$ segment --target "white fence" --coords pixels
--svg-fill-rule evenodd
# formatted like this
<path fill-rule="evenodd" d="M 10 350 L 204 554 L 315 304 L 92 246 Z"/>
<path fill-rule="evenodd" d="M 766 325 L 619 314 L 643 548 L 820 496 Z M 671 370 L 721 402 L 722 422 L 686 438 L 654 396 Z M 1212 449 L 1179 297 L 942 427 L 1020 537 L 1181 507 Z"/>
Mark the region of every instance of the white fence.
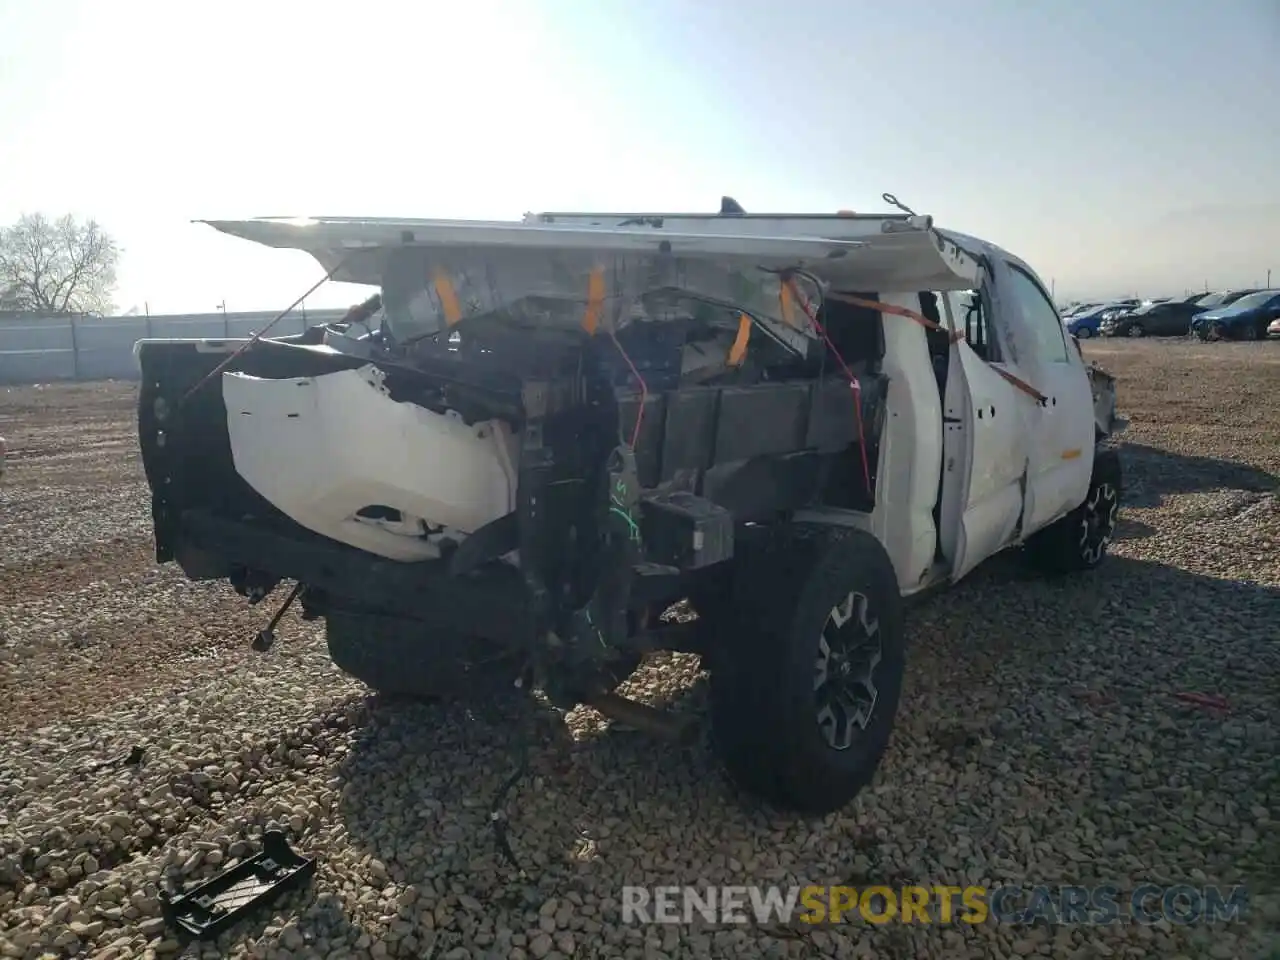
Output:
<path fill-rule="evenodd" d="M 244 338 L 266 327 L 279 313 L 268 312 L 146 316 L 94 317 L 29 316 L 13 319 L 0 319 L 0 384 L 29 384 L 73 380 L 137 379 L 139 372 L 132 352 L 136 341 L 146 338 Z M 347 311 L 339 309 L 291 313 L 269 330 L 269 336 L 301 333 L 308 325 L 339 320 Z"/>

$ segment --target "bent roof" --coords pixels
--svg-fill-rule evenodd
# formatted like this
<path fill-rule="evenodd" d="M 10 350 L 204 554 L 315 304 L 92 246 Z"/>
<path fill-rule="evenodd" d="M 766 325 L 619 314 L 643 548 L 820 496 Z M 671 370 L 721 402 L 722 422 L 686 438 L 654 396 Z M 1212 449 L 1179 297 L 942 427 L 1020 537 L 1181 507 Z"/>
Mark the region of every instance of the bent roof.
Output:
<path fill-rule="evenodd" d="M 223 232 L 269 246 L 307 251 L 338 281 L 380 285 L 391 256 L 407 247 L 438 249 L 453 262 L 472 257 L 478 262 L 500 251 L 505 259 L 525 253 L 533 260 L 556 251 L 578 254 L 671 256 L 684 260 L 711 260 L 742 269 L 800 267 L 838 288 L 868 290 L 940 290 L 969 288 L 976 279 L 979 241 L 934 229 L 929 217 L 871 216 L 782 216 L 754 215 L 749 218 L 677 215 L 637 216 L 623 223 L 582 223 L 359 218 L 200 220 Z"/>

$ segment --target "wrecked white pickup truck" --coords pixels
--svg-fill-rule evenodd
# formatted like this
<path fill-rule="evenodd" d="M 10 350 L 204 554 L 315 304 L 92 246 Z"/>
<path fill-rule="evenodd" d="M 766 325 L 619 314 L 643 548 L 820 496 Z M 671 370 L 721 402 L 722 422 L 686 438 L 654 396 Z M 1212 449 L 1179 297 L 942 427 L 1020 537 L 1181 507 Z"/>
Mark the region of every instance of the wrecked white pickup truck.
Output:
<path fill-rule="evenodd" d="M 1019 546 L 1030 561 L 1057 572 L 1088 569 L 1102 561 L 1116 520 L 1122 472 L 1108 438 L 1117 428 L 1113 380 L 1085 364 L 1033 269 L 989 242 L 935 228 L 928 215 L 747 215 L 727 197 L 720 214 L 537 214 L 516 222 L 344 219 L 212 222 L 217 229 L 264 245 L 309 251 L 332 278 L 379 288 L 344 324 L 313 327 L 302 335 L 234 341 L 141 341 L 140 440 L 150 487 L 158 561 L 176 561 L 191 579 L 225 578 L 254 603 L 289 579 L 307 617 L 324 619 L 333 660 L 378 691 L 417 695 L 487 690 L 493 681 L 541 689 L 561 709 L 587 702 L 626 722 L 665 729 L 661 718 L 612 692 L 650 649 L 697 651 L 710 672 L 712 738 L 734 780 L 778 804 L 814 813 L 842 807 L 872 776 L 891 735 L 904 668 L 903 597 L 963 577 L 995 552 Z M 662 616 L 686 599 L 698 617 Z"/>

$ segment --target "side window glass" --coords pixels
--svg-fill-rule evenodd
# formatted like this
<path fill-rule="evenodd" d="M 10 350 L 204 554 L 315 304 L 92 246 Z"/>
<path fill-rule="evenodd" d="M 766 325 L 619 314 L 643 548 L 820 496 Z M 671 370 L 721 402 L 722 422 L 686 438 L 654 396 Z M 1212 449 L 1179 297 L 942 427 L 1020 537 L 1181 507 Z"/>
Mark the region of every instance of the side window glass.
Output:
<path fill-rule="evenodd" d="M 1015 308 L 1019 311 L 1029 342 L 1037 360 L 1041 362 L 1066 363 L 1070 361 L 1062 323 L 1051 301 L 1036 282 L 1024 271 L 1010 264 L 1012 283 L 1011 292 Z"/>
<path fill-rule="evenodd" d="M 950 323 L 953 329 L 963 335 L 970 348 L 985 360 L 993 361 L 998 359 L 997 351 L 992 334 L 988 326 L 985 312 L 979 292 L 972 291 L 948 291 L 940 295 L 945 300 Z"/>
<path fill-rule="evenodd" d="M 974 292 L 964 298 L 961 305 L 966 340 L 971 347 L 986 359 L 989 335 L 985 312 L 982 308 L 980 297 Z"/>

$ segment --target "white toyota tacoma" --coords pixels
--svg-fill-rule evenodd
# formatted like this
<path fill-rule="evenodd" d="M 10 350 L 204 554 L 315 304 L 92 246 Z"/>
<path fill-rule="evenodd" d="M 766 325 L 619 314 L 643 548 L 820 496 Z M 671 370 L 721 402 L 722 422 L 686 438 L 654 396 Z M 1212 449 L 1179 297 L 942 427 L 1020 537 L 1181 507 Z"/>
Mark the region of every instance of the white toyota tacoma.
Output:
<path fill-rule="evenodd" d="M 736 782 L 780 805 L 815 813 L 840 808 L 871 778 L 890 739 L 904 670 L 903 598 L 963 578 L 987 557 L 1013 547 L 1050 572 L 1084 571 L 1102 562 L 1116 522 L 1121 486 L 1114 380 L 1085 362 L 1032 266 L 987 241 L 941 229 L 918 214 L 749 215 L 727 197 L 719 214 L 531 214 L 512 222 L 355 219 L 212 221 L 217 230 L 269 246 L 310 252 L 331 278 L 377 288 L 345 321 L 296 335 L 231 341 L 141 341 L 140 441 L 152 494 L 157 560 L 177 562 L 191 579 L 226 579 L 254 603 L 288 580 L 306 618 L 324 618 L 333 661 L 377 690 L 418 696 L 481 695 L 514 686 L 540 689 L 561 709 L 585 702 L 631 725 L 680 734 L 673 717 L 613 692 L 650 649 L 697 651 L 709 671 L 712 740 Z"/>

